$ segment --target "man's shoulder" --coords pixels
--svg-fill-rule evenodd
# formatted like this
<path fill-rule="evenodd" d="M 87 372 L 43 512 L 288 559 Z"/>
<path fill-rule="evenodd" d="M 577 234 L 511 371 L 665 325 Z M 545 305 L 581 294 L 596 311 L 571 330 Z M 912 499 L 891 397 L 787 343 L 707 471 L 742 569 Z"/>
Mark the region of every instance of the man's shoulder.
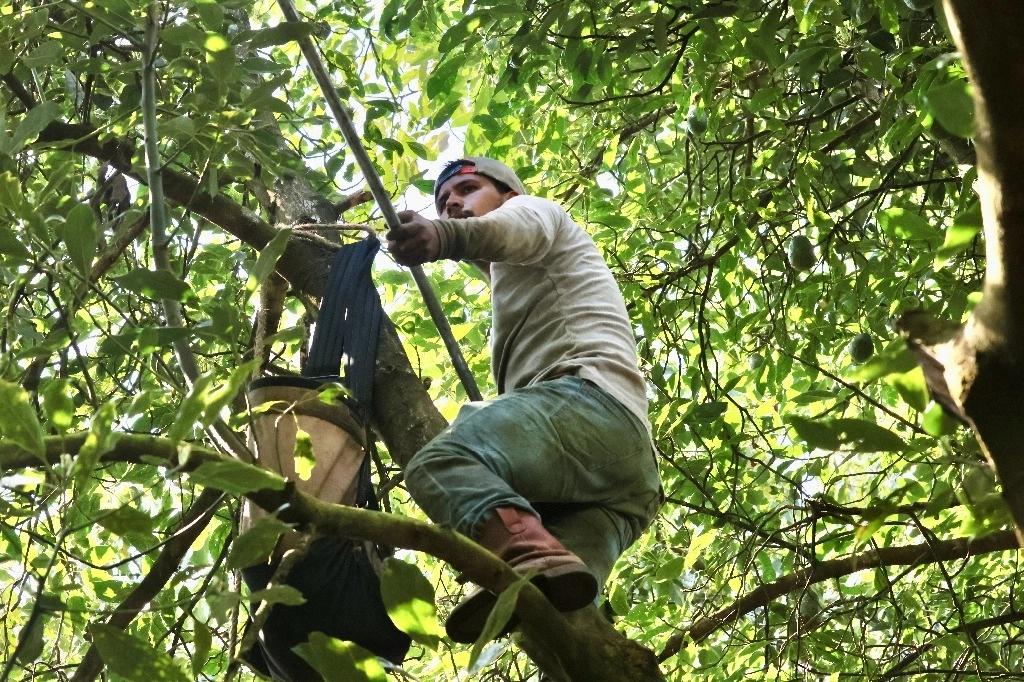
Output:
<path fill-rule="evenodd" d="M 550 199 L 534 195 L 517 195 L 507 200 L 504 205 L 509 206 L 520 206 L 540 211 L 548 211 L 560 214 L 568 215 L 562 205 Z"/>
<path fill-rule="evenodd" d="M 562 204 L 550 199 L 533 195 L 518 195 L 507 200 L 503 206 L 513 211 L 518 210 L 525 210 L 534 213 L 545 223 L 550 225 L 559 231 L 567 229 L 585 232 L 580 224 L 575 221 Z"/>

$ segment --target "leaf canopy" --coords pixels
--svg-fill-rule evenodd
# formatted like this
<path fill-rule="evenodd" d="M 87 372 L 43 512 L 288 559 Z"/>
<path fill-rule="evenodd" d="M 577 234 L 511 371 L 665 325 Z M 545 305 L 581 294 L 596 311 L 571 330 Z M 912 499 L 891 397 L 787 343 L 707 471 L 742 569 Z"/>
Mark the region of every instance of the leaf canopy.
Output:
<path fill-rule="evenodd" d="M 272 222 L 308 240 L 294 224 L 354 222 L 381 229 L 376 208 L 359 203 L 340 220 L 336 206 L 364 183 L 294 40 L 312 35 L 354 117 L 383 181 L 403 207 L 430 212 L 429 183 L 442 160 L 473 154 L 495 155 L 515 167 L 531 192 L 559 200 L 594 237 L 621 285 L 634 323 L 667 501 L 655 525 L 620 561 L 605 594 L 620 631 L 658 653 L 668 680 L 813 679 L 1007 679 L 1022 659 L 1020 569 L 994 483 L 973 440 L 930 403 L 890 321 L 910 309 L 959 323 L 976 303 L 985 264 L 974 185 L 973 108 L 962 65 L 933 3 L 906 0 L 719 1 L 673 4 L 544 0 L 522 6 L 490 0 L 299 3 L 303 24 L 285 25 L 274 3 L 186 1 L 160 5 L 156 120 L 172 219 L 166 245 L 150 241 L 140 81 L 148 4 L 130 0 L 85 3 L 0 0 L 0 266 L 6 314 L 0 329 L 0 431 L 5 445 L 43 459 L 48 436 L 88 431 L 87 447 L 39 474 L 5 466 L 0 484 L 0 591 L 4 601 L 5 675 L 48 676 L 83 660 L 91 645 L 114 674 L 134 679 L 223 679 L 247 616 L 231 569 L 265 557 L 280 528 L 235 539 L 236 498 L 221 506 L 127 630 L 102 623 L 157 566 L 163 543 L 193 511 L 205 486 L 238 495 L 281 482 L 238 463 L 207 464 L 191 473 L 105 459 L 124 432 L 214 446 L 213 432 L 245 430 L 238 394 L 250 371 L 259 285 L 269 286 L 285 244 Z M 454 655 L 413 654 L 405 667 L 420 680 L 456 680 L 462 667 L 510 680 L 527 680 L 536 671 L 515 647 L 466 650 L 442 639 L 423 586 L 435 588 L 442 618 L 459 586 L 446 564 L 420 553 L 418 569 L 391 563 L 388 601 L 423 648 L 451 648 Z M 450 419 L 466 396 L 408 278 L 383 256 L 375 271 L 386 309 L 441 414 Z M 480 385 L 488 386 L 486 288 L 463 266 L 439 263 L 428 272 Z M 269 345 L 274 367 L 296 373 L 315 301 L 296 284 Z M 43 592 L 61 595 L 66 607 L 45 619 L 46 646 L 36 661 L 10 656 Z M 361 650 L 320 636 L 302 654 L 325 669 L 340 661 L 372 680 L 385 675 Z M 395 513 L 419 517 L 386 450 L 376 477 Z M 808 269 L 792 267 L 786 247 L 796 235 L 809 239 L 815 259 Z M 845 351 L 852 337 L 867 332 L 877 354 L 856 366 Z M 201 373 L 188 377 L 174 349 L 185 346 Z M 167 321 L 166 301 L 181 308 L 181 327 Z"/>

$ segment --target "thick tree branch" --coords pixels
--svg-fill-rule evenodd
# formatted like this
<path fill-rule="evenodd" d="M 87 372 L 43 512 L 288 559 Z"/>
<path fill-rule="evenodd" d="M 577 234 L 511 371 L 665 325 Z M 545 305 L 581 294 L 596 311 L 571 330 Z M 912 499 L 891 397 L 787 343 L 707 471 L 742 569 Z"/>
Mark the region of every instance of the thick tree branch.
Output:
<path fill-rule="evenodd" d="M 402 516 L 325 503 L 298 491 L 292 482 L 285 482 L 281 489 L 262 489 L 245 495 L 265 510 L 277 513 L 278 518 L 300 529 L 376 542 L 395 547 L 425 552 L 444 561 L 460 572 L 467 579 L 498 594 L 520 579 L 519 575 L 489 551 L 455 531 Z M 662 679 L 652 653 L 624 638 L 612 628 L 580 627 L 580 623 L 593 622 L 597 616 L 594 606 L 572 616 L 572 621 L 555 609 L 534 585 L 527 583 L 520 590 L 516 611 L 528 636 L 543 646 L 549 657 L 543 659 L 543 665 L 561 670 L 565 674 L 560 679 L 580 681 L 598 679 L 609 682 Z M 202 464 L 233 461 L 214 451 L 198 446 L 183 449 L 171 440 L 150 436 L 124 434 L 117 438 L 111 450 L 102 456 L 102 461 L 142 463 L 142 458 L 161 460 L 178 472 L 192 472 Z M 63 455 L 76 455 L 88 436 L 80 433 L 63 437 L 44 438 L 46 462 L 57 465 Z M 7 442 L 0 445 L 0 471 L 42 466 L 39 458 Z M 621 665 L 618 670 L 608 671 L 611 660 Z"/>

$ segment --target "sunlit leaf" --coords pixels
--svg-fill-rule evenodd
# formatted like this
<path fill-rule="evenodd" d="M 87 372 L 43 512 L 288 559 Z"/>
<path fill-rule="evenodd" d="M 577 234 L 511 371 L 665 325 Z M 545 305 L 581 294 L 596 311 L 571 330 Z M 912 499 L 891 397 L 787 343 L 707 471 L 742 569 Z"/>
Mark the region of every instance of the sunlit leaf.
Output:
<path fill-rule="evenodd" d="M 306 599 L 299 590 L 289 585 L 279 584 L 268 588 L 251 593 L 250 598 L 254 601 L 260 601 L 272 604 L 280 604 L 288 606 L 297 606 L 306 603 Z"/>
<path fill-rule="evenodd" d="M 924 217 L 912 211 L 900 208 L 891 208 L 881 212 L 877 216 L 878 221 L 883 230 L 897 238 L 909 240 L 918 239 L 936 239 L 939 234 L 938 230 Z"/>
<path fill-rule="evenodd" d="M 384 572 L 381 579 L 381 595 L 389 616 L 398 628 L 429 648 L 435 650 L 442 633 L 437 618 L 437 613 L 434 601 L 434 587 L 423 575 L 418 567 L 395 558 L 388 558 L 384 565 Z"/>
<path fill-rule="evenodd" d="M 316 464 L 316 460 L 312 440 L 309 433 L 297 427 L 295 447 L 293 455 L 296 474 L 300 480 L 308 481 Z"/>
<path fill-rule="evenodd" d="M 955 256 L 968 248 L 982 230 L 982 220 L 980 208 L 980 204 L 975 204 L 972 208 L 956 216 L 952 224 L 947 230 L 943 244 L 936 253 L 935 262 L 935 269 L 941 268 Z"/>
<path fill-rule="evenodd" d="M 909 349 L 902 347 L 894 353 L 878 353 L 852 371 L 850 376 L 858 381 L 868 382 L 891 374 L 908 372 L 917 367 L 917 362 Z"/>
<path fill-rule="evenodd" d="M 292 232 L 290 228 L 286 228 L 279 231 L 269 243 L 260 252 L 256 262 L 253 267 L 246 285 L 250 292 L 256 291 L 266 280 L 274 270 L 277 262 L 286 249 Z"/>
<path fill-rule="evenodd" d="M 18 151 L 26 144 L 33 140 L 52 122 L 59 116 L 59 110 L 56 104 L 52 102 L 44 102 L 28 111 L 17 125 L 12 136 L 10 152 Z"/>
<path fill-rule="evenodd" d="M 319 632 L 312 632 L 308 641 L 296 647 L 295 651 L 322 675 L 324 682 L 384 682 L 388 679 L 385 671 L 373 654 L 351 642 L 344 642 L 327 636 Z"/>
<path fill-rule="evenodd" d="M 75 410 L 74 403 L 70 395 L 72 389 L 69 382 L 62 378 L 54 378 L 46 383 L 41 392 L 43 409 L 49 424 L 62 433 L 68 430 L 72 426 Z"/>
<path fill-rule="evenodd" d="M 68 212 L 61 234 L 68 254 L 72 262 L 81 274 L 88 276 L 92 262 L 97 250 L 97 230 L 96 221 L 93 211 L 87 204 L 77 204 Z"/>
<path fill-rule="evenodd" d="M 230 493 L 240 495 L 265 489 L 274 490 L 283 490 L 285 486 L 285 481 L 275 474 L 255 466 L 230 460 L 212 462 L 205 462 L 188 474 L 198 484 L 212 487 Z"/>
<path fill-rule="evenodd" d="M 0 421 L 0 438 L 44 460 L 45 449 L 42 430 L 36 412 L 30 403 L 28 393 L 18 385 L 5 381 L 0 381 L 0 408 L 5 416 Z"/>
<path fill-rule="evenodd" d="M 473 667 L 483 654 L 489 642 L 496 638 L 514 616 L 515 607 L 518 601 L 519 592 L 528 582 L 528 577 L 524 575 L 498 595 L 494 606 L 488 616 L 480 635 L 472 647 L 469 660 L 469 667 Z"/>
<path fill-rule="evenodd" d="M 929 401 L 929 393 L 921 368 L 916 368 L 905 373 L 889 375 L 885 380 L 895 387 L 903 400 L 914 409 L 920 412 L 925 410 Z"/>

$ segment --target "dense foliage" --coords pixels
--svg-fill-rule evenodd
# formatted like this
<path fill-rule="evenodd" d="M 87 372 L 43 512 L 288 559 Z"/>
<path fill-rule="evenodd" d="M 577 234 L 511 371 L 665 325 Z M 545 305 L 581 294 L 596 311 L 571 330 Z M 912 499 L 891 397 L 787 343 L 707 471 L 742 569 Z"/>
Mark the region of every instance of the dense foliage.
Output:
<path fill-rule="evenodd" d="M 225 205 L 201 208 L 186 196 L 168 204 L 169 226 L 151 230 L 143 139 L 148 5 L 134 0 L 2 2 L 0 6 L 0 268 L 5 312 L 0 333 L 0 431 L 4 469 L 0 485 L 0 584 L 3 679 L 92 679 L 99 673 L 79 664 L 92 646 L 114 679 L 223 679 L 242 637 L 246 604 L 233 568 L 238 500 L 205 493 L 202 480 L 142 457 L 131 463 L 101 461 L 120 434 L 140 434 L 213 448 L 223 441 L 208 434 L 245 428 L 231 401 L 257 365 L 251 361 L 258 293 L 283 242 L 241 238 L 229 206 L 248 208 L 268 223 L 336 222 L 332 206 L 364 185 L 293 40 L 312 34 L 354 112 L 368 149 L 400 205 L 423 210 L 437 160 L 484 152 L 517 167 L 531 192 L 560 200 L 592 234 L 616 272 L 635 323 L 668 502 L 654 527 L 621 561 L 606 593 L 619 630 L 658 653 L 667 679 L 1011 679 L 1024 655 L 1019 557 L 992 476 L 971 436 L 935 407 L 891 320 L 916 308 L 959 323 L 976 301 L 985 262 L 976 200 L 970 90 L 941 18 L 929 0 L 712 1 L 687 3 L 473 2 L 301 3 L 306 25 L 285 27 L 273 2 L 193 0 L 160 7 L 154 119 L 166 181 L 223 198 Z M 450 419 L 464 394 L 408 276 L 382 256 L 376 270 L 386 308 L 441 413 Z M 444 264 L 427 268 L 480 385 L 487 386 L 487 292 L 467 267 Z M 278 371 L 295 371 L 315 300 L 295 289 L 270 359 Z M 407 672 L 423 680 L 457 680 L 471 652 L 421 635 Z M 527 680 L 536 673 L 529 660 L 506 642 L 485 652 L 475 668 L 481 679 Z M 52 465 L 8 466 L 16 450 L 39 453 L 56 437 L 86 432 L 82 449 Z M 423 554 L 399 553 L 418 564 L 436 590 L 442 617 L 461 588 L 449 567 Z M 384 451 L 377 475 L 390 510 L 418 517 Z M 115 619 L 143 578 L 157 586 L 137 618 Z M 372 204 L 349 209 L 343 220 L 382 228 Z M 156 559 L 183 536 L 190 550 L 171 568 Z"/>

